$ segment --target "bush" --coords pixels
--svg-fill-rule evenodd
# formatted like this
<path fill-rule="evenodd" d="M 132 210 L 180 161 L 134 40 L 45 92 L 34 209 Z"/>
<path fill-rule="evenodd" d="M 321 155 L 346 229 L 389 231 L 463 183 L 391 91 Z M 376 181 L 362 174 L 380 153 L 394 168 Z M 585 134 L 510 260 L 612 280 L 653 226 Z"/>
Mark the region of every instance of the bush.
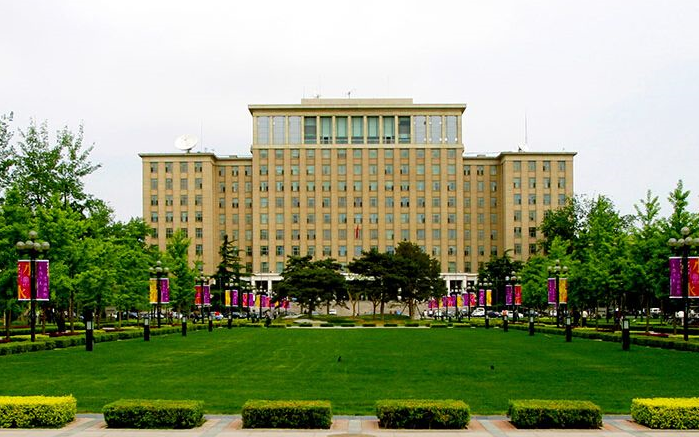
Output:
<path fill-rule="evenodd" d="M 631 414 L 633 419 L 638 423 L 651 428 L 658 429 L 695 429 L 699 428 L 699 398 L 649 398 L 647 399 L 633 399 L 631 406 Z"/>
<path fill-rule="evenodd" d="M 72 396 L 55 397 L 37 396 L 0 396 L 0 428 L 59 428 L 74 420 L 77 409 L 76 399 Z"/>
<path fill-rule="evenodd" d="M 600 428 L 602 424 L 602 417 L 600 407 L 588 401 L 568 400 L 510 400 L 508 414 L 512 423 L 519 428 Z"/>
<path fill-rule="evenodd" d="M 356 325 L 353 323 L 341 323 L 340 326 L 343 327 L 353 327 Z"/>
<path fill-rule="evenodd" d="M 384 327 L 396 327 L 399 325 L 395 323 L 386 323 L 385 322 Z"/>
<path fill-rule="evenodd" d="M 170 429 L 187 429 L 199 426 L 204 422 L 203 411 L 203 402 L 190 400 L 156 400 L 122 399 L 104 406 L 103 411 L 105 421 L 109 428 Z"/>
<path fill-rule="evenodd" d="M 276 401 L 268 400 L 249 400 L 244 405 L 242 411 L 243 428 L 281 428 L 304 429 L 327 429 L 331 427 L 332 417 L 331 405 L 329 401 L 280 400 Z"/>
<path fill-rule="evenodd" d="M 405 323 L 404 327 L 419 327 L 420 325 L 419 323 L 415 322 L 411 322 L 409 323 Z"/>
<path fill-rule="evenodd" d="M 360 326 L 367 327 L 376 327 L 376 323 L 364 323 Z"/>
<path fill-rule="evenodd" d="M 452 400 L 381 400 L 377 402 L 376 409 L 380 427 L 384 428 L 417 429 L 463 429 L 470 423 L 470 411 L 468 405 L 462 401 Z"/>
<path fill-rule="evenodd" d="M 324 322 L 320 324 L 320 327 L 334 327 L 334 325 L 335 324 L 331 323 Z"/>

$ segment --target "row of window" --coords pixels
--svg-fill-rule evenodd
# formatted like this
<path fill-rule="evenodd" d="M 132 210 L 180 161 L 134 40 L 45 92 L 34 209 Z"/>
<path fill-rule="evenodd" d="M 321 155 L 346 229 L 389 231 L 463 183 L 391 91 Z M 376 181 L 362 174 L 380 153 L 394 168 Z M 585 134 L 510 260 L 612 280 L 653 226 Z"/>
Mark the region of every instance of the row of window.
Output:
<path fill-rule="evenodd" d="M 400 158 L 405 159 L 410 158 L 410 151 L 413 150 L 416 158 L 420 159 L 425 158 L 429 149 L 429 156 L 433 159 L 441 159 L 443 149 L 437 148 L 432 148 L 428 149 L 422 148 L 409 149 L 405 148 L 400 148 L 398 153 Z M 324 148 L 320 148 L 320 157 L 324 159 L 329 159 L 334 155 L 338 160 L 347 158 L 348 152 L 346 148 L 338 148 L 334 149 Z M 356 159 L 362 159 L 366 152 L 368 159 L 377 159 L 379 155 L 379 149 L 373 148 L 367 149 L 353 148 L 350 149 L 352 157 Z M 259 159 L 268 159 L 272 150 L 276 160 L 284 160 L 286 149 L 279 148 L 275 149 L 259 149 Z M 385 159 L 394 159 L 395 155 L 395 149 L 389 148 L 385 148 L 383 154 Z M 301 149 L 295 148 L 289 149 L 291 159 L 299 159 L 301 154 Z M 452 159 L 457 157 L 457 148 L 445 149 L 446 157 Z M 305 151 L 306 158 L 313 159 L 316 157 L 316 148 L 306 148 Z"/>
<path fill-rule="evenodd" d="M 537 194 L 529 194 L 527 197 L 527 204 L 532 205 L 537 205 Z M 522 195 L 516 192 L 513 196 L 513 200 L 515 205 L 522 205 Z M 565 194 L 558 194 L 558 205 L 560 206 L 565 205 L 567 198 Z M 543 205 L 551 205 L 551 194 L 545 193 L 543 196 Z"/>
<path fill-rule="evenodd" d="M 543 171 L 547 172 L 551 171 L 551 161 L 547 160 L 541 161 L 531 160 L 527 160 L 527 170 L 530 172 L 535 172 L 537 169 L 537 162 L 541 162 L 542 168 Z M 522 161 L 517 160 L 513 161 L 513 172 L 520 172 L 522 168 Z M 566 160 L 558 160 L 558 170 L 563 173 L 566 169 Z"/>
<path fill-rule="evenodd" d="M 533 189 L 537 188 L 537 183 L 538 179 L 534 177 L 528 177 L 528 188 Z M 519 189 L 522 187 L 521 178 L 519 177 L 513 177 L 513 189 Z M 544 189 L 551 189 L 551 178 L 545 177 L 541 181 Z M 558 179 L 557 188 L 562 189 L 566 187 L 566 177 L 559 177 Z"/>
<path fill-rule="evenodd" d="M 410 143 L 457 144 L 457 116 L 451 116 L 300 116 L 255 116 L 257 145 L 313 144 L 406 144 Z"/>
<path fill-rule="evenodd" d="M 320 166 L 321 174 L 326 176 L 335 175 L 345 175 L 348 173 L 346 164 L 339 164 L 331 166 L 330 164 L 325 164 Z M 387 175 L 398 174 L 411 174 L 409 164 L 402 164 L 395 166 L 392 164 L 385 164 L 380 167 L 383 173 Z M 364 171 L 365 167 L 361 164 L 353 164 L 351 168 L 354 175 L 379 175 L 379 164 L 370 164 L 366 166 L 367 173 Z M 433 164 L 429 167 L 431 175 L 442 175 L 442 166 L 439 164 Z M 288 168 L 288 174 L 296 176 L 301 174 L 300 165 L 290 165 Z M 415 164 L 415 175 L 426 175 L 426 168 L 425 164 Z M 306 175 L 316 175 L 316 165 L 306 165 L 303 171 Z M 274 174 L 278 176 L 284 175 L 286 170 L 286 166 L 280 165 L 274 167 Z M 446 173 L 451 176 L 456 174 L 456 164 L 448 164 L 446 167 Z M 260 165 L 259 174 L 265 176 L 269 174 L 270 170 L 267 165 Z"/>

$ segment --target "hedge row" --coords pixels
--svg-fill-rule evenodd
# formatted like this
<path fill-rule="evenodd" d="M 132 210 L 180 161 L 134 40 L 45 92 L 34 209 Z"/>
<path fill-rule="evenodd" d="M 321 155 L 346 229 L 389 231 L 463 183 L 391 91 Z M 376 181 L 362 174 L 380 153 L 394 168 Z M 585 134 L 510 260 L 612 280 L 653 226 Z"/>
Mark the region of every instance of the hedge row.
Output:
<path fill-rule="evenodd" d="M 644 346 L 695 352 L 699 352 L 699 342 L 687 342 L 679 340 L 646 336 L 634 336 L 630 338 L 632 344 Z M 572 329 L 572 336 L 580 338 L 591 339 L 614 342 L 621 342 L 621 331 L 614 333 L 583 329 Z M 535 326 L 535 332 L 546 334 L 561 335 L 565 335 L 565 329 L 546 326 Z M 528 330 L 528 324 L 520 325 L 514 325 L 510 324 L 510 329 Z"/>
<path fill-rule="evenodd" d="M 588 401 L 568 400 L 511 400 L 509 405 L 508 414 L 512 423 L 519 428 L 572 428 L 579 429 L 588 428 L 592 429 L 602 427 L 602 416 L 600 407 Z"/>
<path fill-rule="evenodd" d="M 0 428 L 59 428 L 74 420 L 77 410 L 77 400 L 71 396 L 56 397 L 34 396 L 0 396 Z"/>
<path fill-rule="evenodd" d="M 19 341 L 14 341 L 7 343 L 0 343 L 0 356 L 21 353 L 56 349 L 85 345 L 85 336 L 83 334 L 78 336 L 73 336 L 42 338 L 37 338 L 35 342 L 30 342 L 23 339 Z M 139 329 L 126 329 L 122 331 L 108 332 L 94 331 L 94 343 L 110 341 L 123 340 L 143 337 L 143 331 Z M 151 336 L 170 334 L 181 332 L 181 327 L 176 327 L 169 326 L 158 328 L 151 328 L 150 332 Z M 207 325 L 201 325 L 188 326 L 188 329 L 195 330 L 207 329 Z"/>
<path fill-rule="evenodd" d="M 462 401 L 454 400 L 381 400 L 377 402 L 376 409 L 380 427 L 394 429 L 463 429 L 470 423 L 470 411 L 468 405 Z"/>
<path fill-rule="evenodd" d="M 190 400 L 154 400 L 122 399 L 104 406 L 103 413 L 106 424 L 110 428 L 164 429 L 187 429 L 200 426 L 204 422 L 203 407 L 203 402 Z"/>
<path fill-rule="evenodd" d="M 631 412 L 632 418 L 638 423 L 651 428 L 658 429 L 699 429 L 699 398 L 652 398 L 648 399 L 632 399 Z"/>
<path fill-rule="evenodd" d="M 242 422 L 244 428 L 280 428 L 303 429 L 329 429 L 332 422 L 331 402 L 327 401 L 306 401 L 298 400 L 294 401 L 272 400 L 249 400 L 242 407 Z"/>

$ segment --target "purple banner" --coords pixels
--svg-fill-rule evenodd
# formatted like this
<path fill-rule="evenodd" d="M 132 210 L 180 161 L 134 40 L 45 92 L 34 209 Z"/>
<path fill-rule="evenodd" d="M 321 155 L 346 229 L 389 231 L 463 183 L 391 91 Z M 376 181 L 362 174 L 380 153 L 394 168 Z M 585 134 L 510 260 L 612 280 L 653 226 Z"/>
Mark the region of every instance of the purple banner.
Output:
<path fill-rule="evenodd" d="M 254 307 L 255 305 L 255 295 L 252 293 L 248 293 L 248 306 L 250 307 Z"/>
<path fill-rule="evenodd" d="M 481 289 L 479 291 L 479 306 L 485 306 L 485 290 Z"/>
<path fill-rule="evenodd" d="M 513 305 L 513 286 L 511 285 L 506 285 L 506 305 Z"/>
<path fill-rule="evenodd" d="M 161 304 L 169 304 L 169 278 L 160 278 L 160 286 Z"/>
<path fill-rule="evenodd" d="M 554 278 L 548 278 L 548 304 L 556 305 L 557 301 L 556 297 L 556 279 Z"/>
<path fill-rule="evenodd" d="M 238 290 L 233 290 L 232 293 L 232 304 L 233 306 L 237 306 L 238 304 Z"/>
<path fill-rule="evenodd" d="M 36 276 L 36 301 L 49 301 L 50 296 L 49 293 L 49 260 L 35 260 Z"/>
<path fill-rule="evenodd" d="M 204 306 L 210 306 L 211 304 L 211 298 L 210 289 L 210 285 L 204 285 Z"/>
<path fill-rule="evenodd" d="M 682 298 L 682 268 L 681 257 L 669 257 L 670 281 L 670 298 Z"/>

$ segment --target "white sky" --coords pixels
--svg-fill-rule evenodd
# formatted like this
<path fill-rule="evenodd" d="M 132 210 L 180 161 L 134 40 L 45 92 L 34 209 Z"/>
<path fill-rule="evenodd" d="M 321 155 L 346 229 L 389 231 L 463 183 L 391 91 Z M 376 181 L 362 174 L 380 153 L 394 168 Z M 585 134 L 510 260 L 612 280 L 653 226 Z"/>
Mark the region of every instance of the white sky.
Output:
<path fill-rule="evenodd" d="M 142 215 L 140 152 L 175 152 L 174 139 L 185 132 L 203 137 L 203 146 L 221 155 L 249 154 L 252 126 L 247 104 L 299 103 L 303 96 L 344 97 L 351 89 L 353 97 L 412 97 L 416 103 L 465 103 L 464 140 L 467 152 L 514 151 L 524 140 L 523 118 L 527 113 L 530 151 L 576 151 L 575 193 L 608 195 L 623 213 L 633 213 L 633 207 L 649 188 L 663 199 L 664 215 L 670 214 L 665 199 L 680 178 L 692 192 L 690 207 L 696 212 L 699 195 L 699 1 L 364 1 L 342 2 L 318 1 L 22 1 L 0 0 L 0 114 L 15 111 L 15 127 L 26 128 L 29 118 L 49 122 L 51 131 L 84 123 L 87 142 L 96 144 L 92 157 L 104 167 L 88 179 L 87 190 L 110 203 L 120 221 Z"/>

